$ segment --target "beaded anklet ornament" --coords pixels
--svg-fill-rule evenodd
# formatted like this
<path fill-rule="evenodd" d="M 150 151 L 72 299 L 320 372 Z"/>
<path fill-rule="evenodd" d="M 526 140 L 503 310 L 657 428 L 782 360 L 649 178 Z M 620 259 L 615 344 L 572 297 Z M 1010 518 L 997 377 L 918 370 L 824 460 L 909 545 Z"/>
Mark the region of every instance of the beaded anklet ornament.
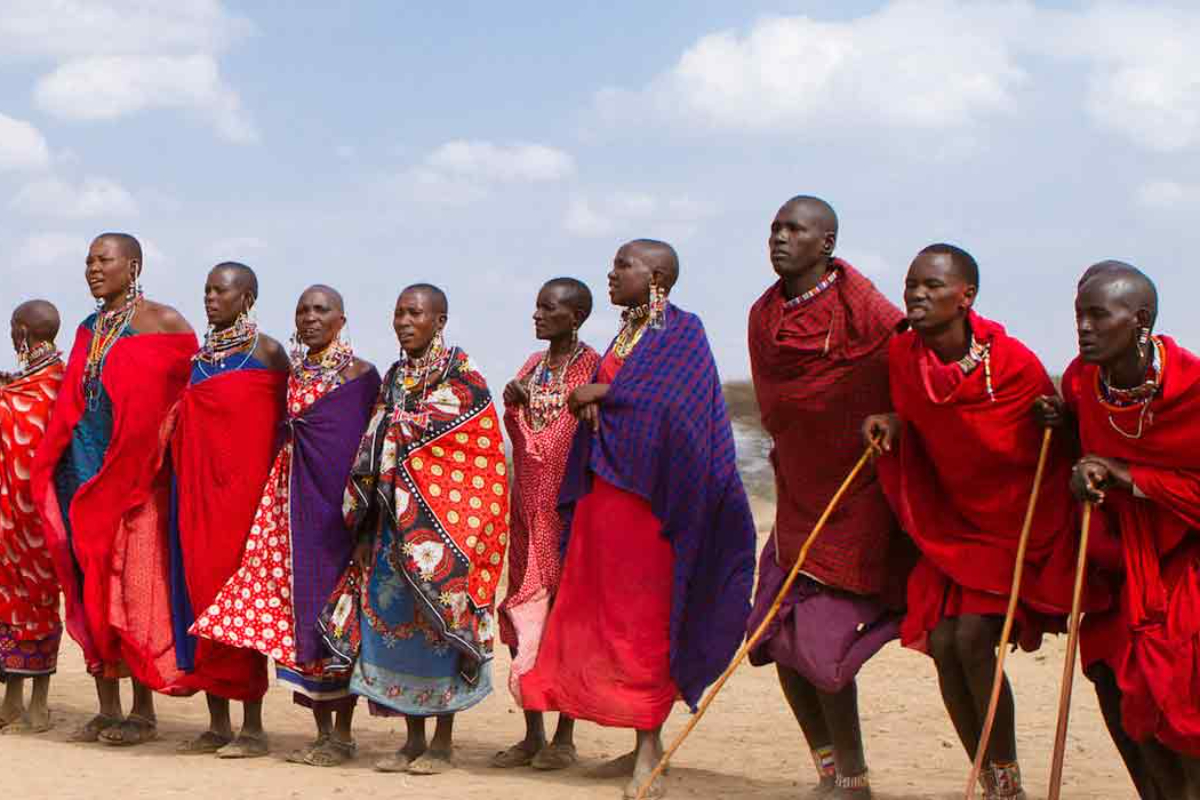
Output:
<path fill-rule="evenodd" d="M 819 778 L 824 779 L 828 778 L 832 779 L 836 779 L 836 773 L 835 752 L 833 746 L 822 746 L 811 751 L 815 767 L 818 774 Z"/>
<path fill-rule="evenodd" d="M 835 786 L 840 789 L 869 789 L 870 787 L 868 772 L 866 771 L 856 776 L 849 776 L 837 775 L 835 779 Z"/>

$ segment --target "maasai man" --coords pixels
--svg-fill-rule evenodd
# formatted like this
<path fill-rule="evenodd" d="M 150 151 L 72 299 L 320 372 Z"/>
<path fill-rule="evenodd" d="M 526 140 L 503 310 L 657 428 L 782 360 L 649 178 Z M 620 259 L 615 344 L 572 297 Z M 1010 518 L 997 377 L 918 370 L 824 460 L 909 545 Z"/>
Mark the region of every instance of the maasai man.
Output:
<path fill-rule="evenodd" d="M 611 302 L 625 308 L 622 327 L 601 364 L 594 381 L 572 391 L 568 407 L 584 424 L 578 430 L 559 497 L 568 538 L 562 578 L 533 669 L 522 677 L 520 688 L 526 710 L 556 710 L 575 718 L 638 731 L 635 752 L 608 765 L 596 774 L 633 773 L 624 794 L 633 796 L 662 756 L 661 729 L 678 695 L 694 709 L 705 688 L 724 670 L 744 635 L 754 566 L 755 529 L 736 465 L 732 432 L 713 356 L 699 318 L 666 302 L 680 272 L 676 252 L 665 242 L 638 239 L 619 248 L 608 277 Z M 666 785 L 656 780 L 649 796 L 662 796 Z"/>
<path fill-rule="evenodd" d="M 240 564 L 268 474 L 277 451 L 279 424 L 283 417 L 289 365 L 287 354 L 277 341 L 259 331 L 252 313 L 259 293 L 256 274 L 244 264 L 229 262 L 216 265 L 208 274 L 203 295 L 209 327 L 201 350 L 193 359 L 190 383 L 169 421 L 170 466 L 173 470 L 174 489 L 170 529 L 172 576 L 172 607 L 177 661 L 184 674 L 178 685 L 191 691 L 205 690 L 210 716 L 209 730 L 181 744 L 179 751 L 186 754 L 217 754 L 225 759 L 266 755 L 268 743 L 262 727 L 262 700 L 269 682 L 266 656 L 254 649 L 238 649 L 188 633 L 198 611 L 206 610 Z M 230 716 L 230 699 L 244 703 L 243 725 L 235 741 Z"/>
<path fill-rule="evenodd" d="M 16 307 L 11 319 L 11 335 L 20 370 L 0 387 L 0 548 L 6 556 L 0 560 L 0 676 L 6 684 L 4 703 L 0 710 L 0 723 L 5 733 L 39 733 L 50 729 L 48 694 L 51 675 L 55 672 L 62 628 L 59 612 L 59 584 L 40 520 L 33 502 L 30 477 L 35 452 L 42 441 L 63 379 L 62 355 L 54 345 L 61 324 L 57 308 L 43 300 L 31 300 Z M 24 678 L 34 678 L 29 708 L 24 707 Z"/>
<path fill-rule="evenodd" d="M 1078 498 L 1101 504 L 1092 518 L 1093 526 L 1106 522 L 1118 536 L 1124 581 L 1115 610 L 1087 616 L 1081 630 L 1081 650 L 1085 673 L 1094 681 L 1106 721 L 1142 798 L 1200 797 L 1200 700 L 1197 690 L 1197 637 L 1200 632 L 1200 493 L 1196 489 L 1200 475 L 1200 360 L 1169 337 L 1153 335 L 1157 314 L 1157 292 L 1151 280 L 1129 264 L 1109 261 L 1092 266 L 1080 284 L 1075 305 L 1080 356 L 1069 366 L 1061 382 L 1066 406 L 1047 397 L 1047 422 L 1077 427 L 1084 456 L 1076 465 L 1070 482 Z"/>
<path fill-rule="evenodd" d="M 545 624 L 561 574 L 560 554 L 562 522 L 557 510 L 558 495 L 578 421 L 566 410 L 567 398 L 574 389 L 591 381 L 599 362 L 599 355 L 578 337 L 578 331 L 590 315 L 594 301 L 585 283 L 573 278 L 557 278 L 546 283 L 538 294 L 534 316 L 536 338 L 550 343 L 546 351 L 533 354 L 505 389 L 505 426 L 512 443 L 514 474 L 508 588 L 499 616 L 501 641 L 509 646 L 513 654 L 509 685 L 520 704 L 519 678 L 534 665 Z M 507 768 L 529 765 L 542 770 L 566 769 L 578 760 L 573 740 L 574 720 L 562 713 L 552 742 L 547 742 L 542 712 L 526 710 L 526 738 L 493 758 L 492 766 Z"/>
<path fill-rule="evenodd" d="M 494 604 L 508 537 L 507 467 L 499 421 L 486 381 L 466 353 L 443 342 L 449 306 L 444 292 L 433 285 L 418 284 L 405 288 L 396 301 L 393 325 L 403 354 L 388 372 L 353 468 L 344 506 L 348 526 L 359 533 L 354 559 L 363 571 L 366 589 L 361 608 L 361 649 L 351 681 L 351 691 L 368 698 L 373 715 L 406 717 L 407 740 L 395 754 L 375 764 L 379 771 L 432 776 L 452 768 L 454 714 L 471 708 L 492 692 L 491 663 L 495 630 Z M 426 743 L 426 718 L 438 718 L 434 738 Z"/>
<path fill-rule="evenodd" d="M 76 733 L 76 740 L 135 746 L 158 736 L 151 689 L 168 689 L 178 676 L 170 619 L 165 523 L 169 504 L 169 486 L 155 467 L 161 426 L 186 384 L 197 342 L 189 325 L 176 310 L 144 298 L 140 280 L 143 264 L 140 243 L 129 234 L 107 233 L 95 238 L 88 252 L 85 279 L 100 308 L 80 325 L 47 435 L 34 461 L 33 489 L 64 592 L 67 629 L 80 646 L 97 688 L 100 712 Z M 123 718 L 118 678 L 132 675 L 134 695 L 130 714 Z"/>
<path fill-rule="evenodd" d="M 335 766 L 351 759 L 357 750 L 350 731 L 356 698 L 349 692 L 349 675 L 322 638 L 316 623 L 351 558 L 353 542 L 341 519 L 342 492 L 381 380 L 374 366 L 358 358 L 341 334 L 346 318 L 342 296 L 329 286 L 317 285 L 306 289 L 297 302 L 295 315 L 296 335 L 287 390 L 284 442 L 269 471 L 237 570 L 197 619 L 191 630 L 194 635 L 237 648 L 253 649 L 275 660 L 277 679 L 294 687 L 294 702 L 312 709 L 318 736 L 308 746 L 289 755 L 289 761 L 317 766 Z"/>
<path fill-rule="evenodd" d="M 1035 355 L 998 325 L 971 310 L 980 284 L 977 263 L 966 251 L 952 245 L 934 244 L 921 251 L 908 269 L 904 295 L 909 330 L 894 338 L 889 348 L 890 384 L 894 414 L 872 416 L 864 423 L 864 435 L 886 454 L 877 462 L 881 483 L 903 529 L 912 537 L 923 554 L 909 579 L 906 615 L 901 628 L 902 644 L 933 656 L 944 702 L 969 759 L 975 756 L 990 697 L 998 643 L 1009 597 L 1019 538 L 1035 475 L 1043 435 L 1032 413 L 1036 398 L 1053 390 L 1051 380 Z M 1076 506 L 1066 488 L 1073 456 L 1071 443 L 1059 437 L 1052 442 L 1029 539 L 1015 623 L 1015 640 L 1026 650 L 1036 650 L 1045 631 L 1062 631 L 1071 605 L 1075 553 L 1078 545 Z M 981 778 L 986 798 L 1024 798 L 1016 752 L 1014 694 L 1005 678 Z"/>
<path fill-rule="evenodd" d="M 773 219 L 768 244 L 771 262 L 780 279 L 752 306 L 749 323 L 751 369 L 764 427 L 772 438 L 778 503 L 773 533 L 760 558 L 759 583 L 748 629 L 760 626 L 816 521 L 862 453 L 861 425 L 867 415 L 889 407 L 887 345 L 902 314 L 857 269 L 833 256 L 839 223 L 831 205 L 815 197 L 799 196 L 786 202 Z M 873 470 L 857 480 L 809 552 L 803 570 L 764 637 L 749 656 L 753 665 L 775 663 L 781 686 L 813 754 L 821 790 L 833 797 L 868 797 L 870 793 L 858 714 L 855 676 L 864 662 L 898 634 L 906 572 L 896 550 L 903 543 Z"/>

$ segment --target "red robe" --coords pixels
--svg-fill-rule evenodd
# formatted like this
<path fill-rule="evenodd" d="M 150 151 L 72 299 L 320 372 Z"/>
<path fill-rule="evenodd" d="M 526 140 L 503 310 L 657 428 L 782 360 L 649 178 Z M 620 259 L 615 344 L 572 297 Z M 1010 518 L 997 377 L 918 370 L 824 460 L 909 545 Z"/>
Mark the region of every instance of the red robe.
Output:
<path fill-rule="evenodd" d="M 943 365 L 912 330 L 895 337 L 889 354 L 892 401 L 904 424 L 900 442 L 878 465 L 883 487 L 903 529 L 913 538 L 923 555 L 908 584 L 908 611 L 900 632 L 903 645 L 927 651 L 928 635 L 943 618 L 972 614 L 1005 614 L 1019 539 L 1030 496 L 1043 434 L 1032 414 L 1034 399 L 1054 392 L 1053 384 L 1036 356 L 998 324 L 971 313 L 970 323 L 977 341 L 990 344 L 990 366 L 981 364 L 967 376 L 955 365 Z M 1064 436 L 1053 439 L 1027 548 L 1018 611 L 1018 640 L 1024 649 L 1037 649 L 1043 632 L 1065 630 L 1065 616 L 1070 610 L 1078 535 L 1078 508 L 1067 488 L 1074 455 Z"/>
<path fill-rule="evenodd" d="M 1141 405 L 1118 410 L 1100 400 L 1097 366 L 1075 360 L 1063 377 L 1063 394 L 1078 421 L 1083 452 L 1129 462 L 1134 483 L 1145 499 L 1121 490 L 1110 491 L 1092 519 L 1108 520 L 1119 532 L 1124 564 L 1124 584 L 1117 609 L 1086 617 L 1080 633 L 1084 664 L 1103 659 L 1115 672 L 1122 695 L 1122 723 L 1132 738 L 1141 742 L 1155 737 L 1168 748 L 1194 758 L 1200 757 L 1200 536 L 1196 535 L 1200 526 L 1200 359 L 1167 337 L 1161 337 L 1166 354 L 1160 394 L 1150 403 L 1141 438 L 1128 438 L 1138 431 Z"/>
<path fill-rule="evenodd" d="M 219 374 L 189 386 L 168 419 L 171 462 L 177 484 L 177 524 L 188 598 L 196 617 L 206 610 L 239 567 L 267 477 L 278 448 L 288 375 L 286 371 L 251 369 Z M 236 648 L 205 638 L 197 639 L 193 670 L 180 679 L 179 688 L 190 691 L 202 690 L 234 701 L 258 701 L 265 695 L 269 682 L 266 656 L 254 650 Z"/>
<path fill-rule="evenodd" d="M 828 502 L 863 452 L 861 425 L 868 415 L 890 410 L 887 358 L 888 344 L 903 314 L 851 265 L 839 260 L 834 263 L 839 273 L 835 283 L 799 308 L 785 309 L 781 282 L 768 289 L 750 310 L 749 347 L 754 385 L 764 427 L 773 439 L 771 458 L 776 478 L 778 502 L 775 531 L 780 566 L 789 568 Z M 864 595 L 881 594 L 891 576 L 893 604 L 902 604 L 904 570 L 895 568 L 892 549 L 898 528 L 879 487 L 874 470 L 865 470 L 843 499 L 807 556 L 804 570 L 823 583 Z"/>
<path fill-rule="evenodd" d="M 72 536 L 68 538 L 54 484 L 55 469 L 71 442 L 72 432 L 86 410 L 82 379 L 92 332 L 80 326 L 51 422 L 34 462 L 33 491 L 64 592 L 67 630 L 81 647 L 90 673 L 117 677 L 127 668 L 136 679 L 154 689 L 166 688 L 178 678 L 169 606 L 169 568 L 166 529 L 169 487 L 159 468 L 160 426 L 186 384 L 197 342 L 193 334 L 140 334 L 118 340 L 109 352 L 101 379 L 114 406 L 113 435 L 99 474 L 79 488 L 69 508 Z"/>
<path fill-rule="evenodd" d="M 63 365 L 56 363 L 0 387 L 0 556 L 0 673 L 43 674 L 54 671 L 62 625 L 59 615 L 59 584 L 32 497 L 30 476 L 34 455 L 43 438 L 63 376 Z"/>

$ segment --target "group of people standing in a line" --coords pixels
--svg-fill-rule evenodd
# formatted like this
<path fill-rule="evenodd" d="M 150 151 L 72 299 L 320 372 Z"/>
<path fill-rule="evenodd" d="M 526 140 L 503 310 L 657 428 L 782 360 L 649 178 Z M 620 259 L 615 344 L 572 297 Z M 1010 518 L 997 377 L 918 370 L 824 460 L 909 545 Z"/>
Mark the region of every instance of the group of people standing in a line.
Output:
<path fill-rule="evenodd" d="M 574 720 L 635 730 L 634 750 L 594 772 L 625 777 L 632 798 L 662 757 L 661 727 L 679 698 L 693 708 L 771 606 L 823 509 L 868 445 L 880 457 L 850 485 L 750 661 L 773 664 L 817 767 L 816 797 L 870 797 L 855 675 L 891 639 L 931 655 L 948 713 L 969 758 L 981 739 L 1022 524 L 1046 427 L 1054 429 L 1027 548 L 1014 637 L 1028 651 L 1067 623 L 1083 500 L 1095 503 L 1081 652 L 1110 731 L 1142 798 L 1200 798 L 1200 688 L 1197 646 L 1200 610 L 1200 488 L 1200 361 L 1169 338 L 1153 334 L 1158 301 L 1151 280 L 1128 264 L 1101 261 L 1081 277 L 1076 302 L 1080 355 L 1063 376 L 1061 396 L 1033 352 L 972 309 L 980 283 L 977 262 L 960 247 L 936 243 L 919 252 L 906 275 L 903 313 L 835 252 L 838 218 L 826 201 L 803 195 L 784 203 L 771 224 L 769 255 L 778 278 L 749 312 L 750 364 L 779 490 L 775 525 L 760 558 L 754 604 L 755 533 L 714 360 L 700 319 L 668 301 L 680 273 L 676 251 L 660 240 L 634 240 L 619 248 L 608 276 L 609 299 L 623 309 L 621 328 L 603 355 L 578 338 L 594 302 L 582 280 L 555 277 L 538 292 L 535 335 L 546 343 L 504 388 L 502 417 L 476 363 L 444 338 L 450 302 L 434 284 L 414 283 L 399 294 L 392 322 L 401 355 L 382 377 L 345 342 L 342 295 L 320 284 L 300 295 L 290 349 L 258 330 L 254 315 L 260 287 L 251 268 L 231 261 L 213 267 L 203 288 L 209 327 L 201 345 L 178 312 L 142 295 L 142 248 L 129 234 L 102 234 L 89 247 L 85 277 L 99 308 L 81 324 L 66 362 L 55 346 L 60 317 L 47 300 L 25 301 L 12 314 L 12 337 L 21 372 L 0 377 L 0 671 L 8 683 L 0 715 L 4 733 L 49 729 L 48 688 L 65 622 L 96 681 L 99 711 L 73 738 L 127 747 L 157 738 L 154 694 L 207 694 L 210 728 L 178 746 L 182 753 L 246 759 L 269 752 L 262 716 L 269 664 L 314 716 L 315 738 L 288 760 L 331 767 L 355 757 L 352 717 L 360 695 L 374 715 L 405 717 L 407 737 L 376 769 L 428 776 L 452 767 L 454 718 L 490 694 L 496 636 L 514 656 L 507 686 L 525 712 L 526 736 L 491 760 L 496 768 L 564 769 L 575 764 Z M 1013 693 L 1005 682 L 980 780 L 987 800 L 1022 797 Z M 124 713 L 118 681 L 132 677 L 133 705 Z M 506 558 L 509 578 L 503 602 L 495 603 Z M 240 729 L 231 720 L 231 700 L 244 708 Z M 542 716 L 560 713 L 552 738 Z"/>

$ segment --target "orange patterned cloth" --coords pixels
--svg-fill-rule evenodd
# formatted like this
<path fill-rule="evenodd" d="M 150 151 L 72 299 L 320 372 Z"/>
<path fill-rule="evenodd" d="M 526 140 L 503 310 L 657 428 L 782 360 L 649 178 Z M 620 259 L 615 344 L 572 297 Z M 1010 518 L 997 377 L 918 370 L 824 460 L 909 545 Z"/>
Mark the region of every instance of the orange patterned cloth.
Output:
<path fill-rule="evenodd" d="M 60 589 L 51 554 L 46 546 L 41 520 L 33 501 L 30 477 L 34 454 L 44 435 L 64 373 L 62 363 L 53 363 L 29 375 L 25 375 L 0 388 L 0 554 L 0 660 L 0 673 L 27 674 L 48 674 L 54 671 L 62 626 L 58 610 Z"/>

